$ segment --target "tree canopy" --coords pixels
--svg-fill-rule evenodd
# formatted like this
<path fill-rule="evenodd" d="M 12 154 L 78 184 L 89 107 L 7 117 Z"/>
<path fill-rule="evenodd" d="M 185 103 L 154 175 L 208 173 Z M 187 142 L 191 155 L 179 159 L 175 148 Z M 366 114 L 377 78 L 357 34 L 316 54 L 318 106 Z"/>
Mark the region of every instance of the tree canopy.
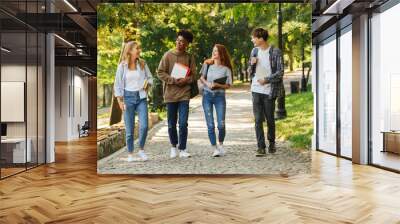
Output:
<path fill-rule="evenodd" d="M 180 29 L 190 29 L 194 34 L 194 41 L 190 49 L 195 58 L 199 66 L 205 58 L 210 57 L 213 46 L 217 43 L 224 44 L 231 55 L 235 69 L 234 73 L 245 68 L 250 51 L 253 46 L 250 40 L 251 31 L 256 27 L 263 27 L 270 31 L 270 43 L 277 45 L 277 14 L 278 4 L 246 3 L 190 3 L 152 4 L 146 3 L 142 4 L 126 3 L 108 3 L 98 5 L 98 83 L 112 85 L 123 42 L 131 40 L 138 40 L 142 46 L 142 56 L 148 64 L 154 74 L 163 53 L 175 46 L 176 32 Z M 305 49 L 306 61 L 310 61 L 311 43 L 311 4 L 296 4 L 286 3 L 282 5 L 283 19 L 283 37 L 285 61 L 290 70 L 300 64 L 302 56 L 302 50 Z"/>

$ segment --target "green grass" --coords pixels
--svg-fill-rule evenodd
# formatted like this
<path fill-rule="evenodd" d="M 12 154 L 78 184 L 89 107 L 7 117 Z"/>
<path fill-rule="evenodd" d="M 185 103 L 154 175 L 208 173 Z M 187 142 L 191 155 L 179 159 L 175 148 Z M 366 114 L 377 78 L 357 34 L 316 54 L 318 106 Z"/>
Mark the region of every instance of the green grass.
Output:
<path fill-rule="evenodd" d="M 156 111 L 158 115 L 161 120 L 166 120 L 167 116 L 167 114 L 166 109 L 160 109 Z"/>
<path fill-rule="evenodd" d="M 110 116 L 110 112 L 106 112 L 108 113 L 105 113 L 97 115 L 97 118 L 100 119 L 105 118 L 109 118 Z"/>
<path fill-rule="evenodd" d="M 311 149 L 311 140 L 313 132 L 313 95 L 311 91 L 310 91 L 297 94 L 293 94 L 286 96 L 286 104 L 287 118 L 282 120 L 277 121 L 276 126 L 277 138 L 287 140 L 291 143 L 291 147 L 301 149 Z"/>

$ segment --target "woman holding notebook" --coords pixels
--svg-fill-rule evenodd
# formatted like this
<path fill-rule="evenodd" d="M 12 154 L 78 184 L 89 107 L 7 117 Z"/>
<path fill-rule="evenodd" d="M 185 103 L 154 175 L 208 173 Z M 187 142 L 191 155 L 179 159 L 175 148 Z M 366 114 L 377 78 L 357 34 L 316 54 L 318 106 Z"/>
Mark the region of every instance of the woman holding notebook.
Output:
<path fill-rule="evenodd" d="M 114 91 L 121 109 L 124 113 L 124 119 L 126 130 L 126 143 L 128 151 L 128 155 L 127 162 L 136 161 L 147 161 L 147 156 L 144 151 L 144 147 L 147 135 L 148 127 L 147 91 L 153 82 L 152 74 L 144 60 L 140 58 L 141 49 L 139 43 L 131 41 L 126 43 L 122 52 L 119 64 L 117 70 L 114 85 Z M 138 158 L 133 156 L 134 141 L 135 114 L 137 111 L 139 118 L 139 145 Z"/>
<path fill-rule="evenodd" d="M 208 133 L 209 139 L 214 150 L 212 156 L 215 157 L 224 156 L 224 151 L 223 144 L 225 136 L 225 120 L 226 106 L 225 89 L 229 89 L 232 84 L 232 66 L 230 57 L 224 45 L 216 44 L 213 49 L 211 59 L 207 59 L 204 63 L 200 72 L 202 76 L 201 75 L 200 82 L 204 85 L 203 96 L 203 100 L 202 102 L 206 120 L 208 129 Z M 219 144 L 217 144 L 214 122 L 214 115 L 213 111 L 215 107 L 217 117 L 218 139 Z"/>

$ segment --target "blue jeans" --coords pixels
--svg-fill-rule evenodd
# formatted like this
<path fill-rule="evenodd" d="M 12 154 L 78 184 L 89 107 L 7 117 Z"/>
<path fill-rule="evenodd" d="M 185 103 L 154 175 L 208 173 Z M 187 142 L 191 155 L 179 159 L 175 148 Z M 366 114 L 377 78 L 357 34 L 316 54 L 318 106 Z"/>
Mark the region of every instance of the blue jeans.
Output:
<path fill-rule="evenodd" d="M 214 114 L 213 110 L 215 106 L 217 118 L 218 138 L 219 143 L 223 143 L 225 136 L 226 132 L 225 127 L 226 102 L 225 93 L 223 92 L 215 92 L 215 93 L 208 91 L 203 91 L 203 97 L 202 102 L 206 120 L 208 129 L 208 135 L 212 146 L 216 146 L 216 138 L 214 120 Z"/>
<path fill-rule="evenodd" d="M 148 113 L 147 100 L 146 98 L 140 99 L 139 92 L 135 91 L 128 91 L 124 90 L 124 100 L 125 106 L 124 119 L 126 131 L 126 144 L 129 152 L 133 152 L 134 146 L 134 138 L 135 116 L 136 111 L 139 117 L 139 144 L 140 148 L 144 147 L 147 135 L 148 129 Z"/>
<path fill-rule="evenodd" d="M 178 101 L 180 102 L 175 102 L 167 103 L 167 111 L 168 129 L 169 137 L 171 145 L 175 147 L 179 142 L 179 150 L 185 150 L 186 148 L 187 139 L 188 135 L 188 123 L 189 105 L 189 101 Z M 179 140 L 178 138 L 177 129 L 178 115 L 179 117 Z"/>

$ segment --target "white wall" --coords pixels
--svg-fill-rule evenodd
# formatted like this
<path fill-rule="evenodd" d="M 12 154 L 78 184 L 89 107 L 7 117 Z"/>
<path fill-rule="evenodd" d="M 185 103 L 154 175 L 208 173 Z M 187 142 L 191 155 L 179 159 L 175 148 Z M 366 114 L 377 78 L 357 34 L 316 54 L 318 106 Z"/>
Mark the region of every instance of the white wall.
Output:
<path fill-rule="evenodd" d="M 42 70 L 41 66 L 31 65 L 25 66 L 25 64 L 20 64 L 15 63 L 11 64 L 3 64 L 1 68 L 2 82 L 24 82 L 26 85 L 26 108 L 24 100 L 22 107 L 18 109 L 20 113 L 24 114 L 26 111 L 26 121 L 16 122 L 5 122 L 7 125 L 7 137 L 12 138 L 24 138 L 25 134 L 29 140 L 32 158 L 31 162 L 38 162 L 35 160 L 39 159 L 38 163 L 44 163 L 45 156 L 44 155 L 45 146 L 44 137 L 45 132 L 44 129 L 45 122 L 44 117 L 44 87 Z M 14 113 L 13 108 L 7 107 L 1 107 L 2 113 Z M 24 90 L 19 90 L 20 95 L 25 93 Z M 2 98 L 8 96 L 2 95 Z"/>
<path fill-rule="evenodd" d="M 16 81 L 21 82 L 26 82 L 25 78 L 26 74 L 26 69 L 32 70 L 32 66 L 28 66 L 28 69 L 25 65 L 11 64 L 4 64 L 1 68 L 1 80 L 6 82 L 8 81 L 12 82 Z M 26 122 L 7 122 L 7 137 L 25 137 L 25 130 Z M 31 94 L 29 90 L 27 94 L 28 97 L 27 102 L 28 104 L 33 101 L 36 97 L 36 89 Z M 31 114 L 27 114 L 28 121 L 36 120 L 36 114 Z M 1 108 L 1 110 L 8 110 L 8 108 Z M 30 124 L 28 128 L 32 126 Z M 33 84 L 36 85 L 36 82 Z M 32 89 L 27 89 L 30 90 Z M 36 103 L 35 106 L 36 108 Z"/>
<path fill-rule="evenodd" d="M 55 141 L 67 141 L 79 138 L 78 125 L 83 125 L 88 119 L 88 78 L 81 72 L 78 69 L 70 67 L 56 67 L 56 76 L 55 107 L 55 124 L 56 126 Z"/>
<path fill-rule="evenodd" d="M 68 102 L 69 98 L 68 93 L 69 84 L 68 69 L 67 67 L 56 67 L 55 70 L 55 114 L 54 112 L 55 118 L 55 141 L 68 141 L 68 106 L 69 108 Z"/>
<path fill-rule="evenodd" d="M 71 125 L 72 129 L 71 135 L 77 137 L 79 135 L 77 127 L 78 124 L 83 125 L 85 121 L 88 121 L 88 78 L 86 77 L 80 76 L 84 73 L 79 72 L 78 70 L 75 70 L 74 81 L 73 86 L 74 84 L 74 93 L 73 91 L 74 96 L 72 96 L 74 100 L 74 107 L 72 111 L 73 111 L 73 117 Z M 75 73 L 78 71 L 78 75 Z"/>
<path fill-rule="evenodd" d="M 25 82 L 26 68 L 24 63 L 24 65 L 12 64 L 3 64 L 1 67 L 1 80 L 4 81 L 12 81 Z M 7 125 L 7 133 L 8 137 L 25 137 L 25 123 L 23 122 L 8 122 Z M 1 110 L 7 110 L 7 108 L 1 108 Z"/>

